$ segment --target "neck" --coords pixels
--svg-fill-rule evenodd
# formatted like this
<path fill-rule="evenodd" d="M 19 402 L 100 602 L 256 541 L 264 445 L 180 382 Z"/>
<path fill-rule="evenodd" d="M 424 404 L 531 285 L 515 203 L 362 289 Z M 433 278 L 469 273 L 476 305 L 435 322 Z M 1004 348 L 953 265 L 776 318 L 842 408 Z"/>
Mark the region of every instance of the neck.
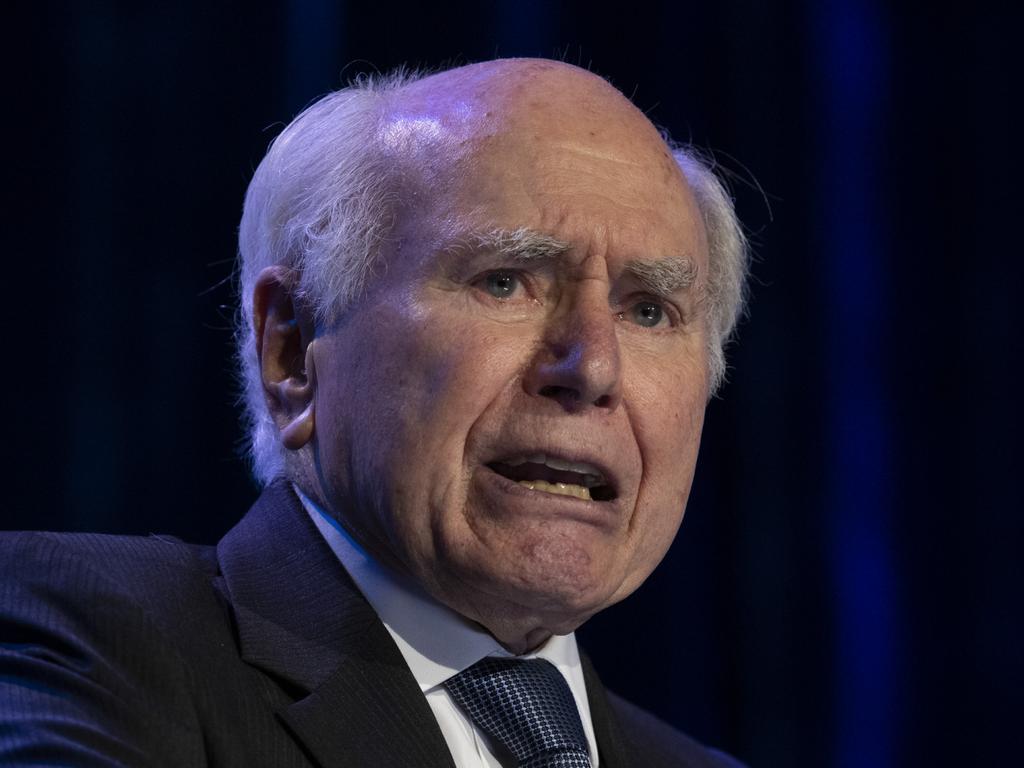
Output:
<path fill-rule="evenodd" d="M 506 640 L 491 633 L 500 644 L 509 652 L 515 655 L 523 655 L 535 651 L 545 644 L 552 635 L 549 631 L 539 628 L 537 628 L 513 640 Z"/>

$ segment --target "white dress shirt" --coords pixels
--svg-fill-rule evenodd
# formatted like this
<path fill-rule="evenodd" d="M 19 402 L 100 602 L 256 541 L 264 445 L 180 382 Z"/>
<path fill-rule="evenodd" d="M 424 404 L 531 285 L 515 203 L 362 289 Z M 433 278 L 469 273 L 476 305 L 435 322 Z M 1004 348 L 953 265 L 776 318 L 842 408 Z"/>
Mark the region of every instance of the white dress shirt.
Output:
<path fill-rule="evenodd" d="M 363 594 L 374 609 L 395 641 L 434 714 L 458 768 L 503 768 L 491 751 L 487 739 L 453 702 L 442 683 L 486 656 L 512 657 L 490 634 L 429 596 L 415 585 L 377 563 L 336 521 L 296 488 L 297 493 L 320 532 Z M 589 748 L 592 768 L 598 768 L 597 750 L 578 650 L 574 634 L 551 637 L 543 646 L 519 658 L 543 658 L 552 663 L 565 678 L 576 702 Z"/>

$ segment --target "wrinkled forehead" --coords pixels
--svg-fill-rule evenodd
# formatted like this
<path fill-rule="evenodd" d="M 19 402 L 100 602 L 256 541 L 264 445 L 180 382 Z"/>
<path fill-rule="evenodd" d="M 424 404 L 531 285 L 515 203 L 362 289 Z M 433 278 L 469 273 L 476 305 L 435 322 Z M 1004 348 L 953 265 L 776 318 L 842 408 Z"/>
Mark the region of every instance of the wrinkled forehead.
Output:
<path fill-rule="evenodd" d="M 675 160 L 656 128 L 617 90 L 595 75 L 555 62 L 493 62 L 444 73 L 407 86 L 391 103 L 381 124 L 381 146 L 396 165 L 405 168 L 402 199 L 412 208 L 443 219 L 448 213 L 507 211 L 509 219 L 489 223 L 510 227 L 543 224 L 531 211 L 547 208 L 549 214 L 570 200 L 574 211 L 614 215 L 617 222 L 628 222 L 630 206 L 645 213 L 636 218 L 636 226 L 668 231 L 697 226 L 696 203 Z"/>
<path fill-rule="evenodd" d="M 615 88 L 594 74 L 557 62 L 539 60 L 513 60 L 481 63 L 434 75 L 406 86 L 392 96 L 381 127 L 381 141 L 388 154 L 412 156 L 424 163 L 458 163 L 471 154 L 484 151 L 528 154 L 530 149 L 558 151 L 561 145 L 587 146 L 596 154 L 649 163 L 679 174 L 666 145 L 651 122 Z"/>

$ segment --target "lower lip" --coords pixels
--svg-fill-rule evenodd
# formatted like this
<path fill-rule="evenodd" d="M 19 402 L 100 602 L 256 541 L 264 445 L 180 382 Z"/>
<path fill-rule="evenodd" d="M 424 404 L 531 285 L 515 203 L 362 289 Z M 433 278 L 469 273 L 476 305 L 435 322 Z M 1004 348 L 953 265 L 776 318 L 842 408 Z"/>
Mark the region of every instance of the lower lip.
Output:
<path fill-rule="evenodd" d="M 603 527 L 612 527 L 618 517 L 618 509 L 614 501 L 601 502 L 580 499 L 575 497 L 533 490 L 499 474 L 483 465 L 476 474 L 476 481 L 485 495 L 492 498 L 496 509 L 507 510 L 516 515 L 537 515 L 562 519 L 570 519 Z"/>

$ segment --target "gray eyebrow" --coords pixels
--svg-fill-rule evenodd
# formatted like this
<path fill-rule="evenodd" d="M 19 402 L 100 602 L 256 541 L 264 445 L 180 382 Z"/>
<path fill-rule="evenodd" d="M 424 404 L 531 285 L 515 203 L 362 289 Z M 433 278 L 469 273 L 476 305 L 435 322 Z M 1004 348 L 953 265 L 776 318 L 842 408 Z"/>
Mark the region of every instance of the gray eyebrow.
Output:
<path fill-rule="evenodd" d="M 466 250 L 497 253 L 515 262 L 528 263 L 556 260 L 571 251 L 571 245 L 549 235 L 526 228 L 521 227 L 514 230 L 496 229 L 471 235 L 449 249 L 450 253 Z M 698 275 L 698 266 L 689 258 L 684 256 L 649 260 L 630 260 L 625 266 L 625 270 L 641 283 L 644 289 L 658 296 L 669 297 L 696 284 Z"/>
<path fill-rule="evenodd" d="M 514 230 L 497 229 L 473 236 L 470 243 L 474 249 L 484 251 L 494 251 L 514 261 L 523 262 L 544 261 L 556 259 L 567 253 L 571 247 L 568 243 L 559 240 L 548 235 L 525 228 L 519 228 Z"/>
<path fill-rule="evenodd" d="M 695 262 L 687 257 L 671 257 L 655 260 L 632 260 L 626 264 L 626 271 L 633 275 L 647 291 L 659 296 L 668 297 L 678 292 L 692 287 L 696 284 L 699 270 Z"/>

